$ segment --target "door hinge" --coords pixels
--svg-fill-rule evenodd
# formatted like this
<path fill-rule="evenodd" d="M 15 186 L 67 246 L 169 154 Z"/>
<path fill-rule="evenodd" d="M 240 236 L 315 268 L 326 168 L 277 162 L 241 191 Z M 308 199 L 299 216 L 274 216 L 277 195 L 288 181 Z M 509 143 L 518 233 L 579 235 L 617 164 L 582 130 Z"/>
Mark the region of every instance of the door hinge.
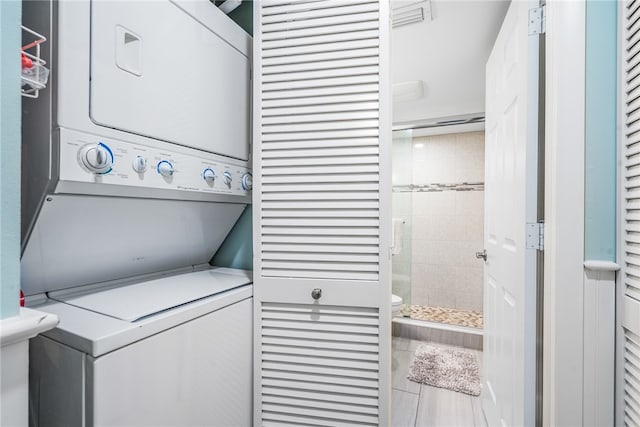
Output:
<path fill-rule="evenodd" d="M 526 223 L 526 249 L 533 249 L 543 251 L 544 249 L 544 222 L 538 222 L 534 223 Z"/>
<path fill-rule="evenodd" d="M 546 9 L 545 5 L 540 7 L 534 8 L 529 9 L 528 20 L 528 35 L 532 36 L 546 33 Z"/>

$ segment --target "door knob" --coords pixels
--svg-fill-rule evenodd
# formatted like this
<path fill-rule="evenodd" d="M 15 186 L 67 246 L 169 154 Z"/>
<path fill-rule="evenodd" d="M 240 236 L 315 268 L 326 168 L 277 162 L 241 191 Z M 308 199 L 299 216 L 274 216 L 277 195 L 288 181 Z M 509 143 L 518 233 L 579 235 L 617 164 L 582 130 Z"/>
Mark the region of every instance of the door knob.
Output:
<path fill-rule="evenodd" d="M 311 295 L 314 300 L 318 300 L 321 298 L 322 294 L 322 290 L 318 288 L 316 288 L 312 290 Z"/>
<path fill-rule="evenodd" d="M 480 252 L 476 252 L 475 254 L 476 258 L 481 259 L 483 259 L 486 263 L 487 259 L 487 253 L 486 249 Z"/>

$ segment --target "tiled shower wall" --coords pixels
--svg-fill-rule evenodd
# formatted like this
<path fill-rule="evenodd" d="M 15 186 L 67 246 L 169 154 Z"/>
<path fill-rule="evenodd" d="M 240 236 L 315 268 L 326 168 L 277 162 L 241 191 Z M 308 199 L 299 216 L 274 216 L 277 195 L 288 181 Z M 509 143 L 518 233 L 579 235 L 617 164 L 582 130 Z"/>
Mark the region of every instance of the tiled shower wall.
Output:
<path fill-rule="evenodd" d="M 470 191 L 412 192 L 411 211 L 412 216 L 411 233 L 411 300 L 413 304 L 482 311 L 483 301 L 483 262 L 475 258 L 475 252 L 483 250 L 484 191 Z M 465 133 L 413 138 L 412 161 L 412 181 L 413 185 L 476 183 L 484 183 L 484 132 Z"/>

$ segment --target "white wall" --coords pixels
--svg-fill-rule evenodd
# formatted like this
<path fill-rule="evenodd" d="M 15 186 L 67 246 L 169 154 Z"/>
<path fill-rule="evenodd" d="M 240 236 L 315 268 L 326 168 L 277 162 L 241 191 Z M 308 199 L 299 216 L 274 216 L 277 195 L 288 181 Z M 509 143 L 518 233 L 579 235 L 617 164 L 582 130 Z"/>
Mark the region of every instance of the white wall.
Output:
<path fill-rule="evenodd" d="M 484 109 L 484 101 L 485 65 L 501 24 L 509 5 L 509 1 L 459 1 L 435 0 L 431 3 L 432 18 L 421 23 L 393 28 L 392 47 L 392 75 L 394 84 L 421 80 L 423 88 L 423 96 L 416 100 L 401 102 L 394 102 L 393 114 L 395 123 L 409 123 L 425 119 L 441 118 L 467 114 L 483 113 Z"/>

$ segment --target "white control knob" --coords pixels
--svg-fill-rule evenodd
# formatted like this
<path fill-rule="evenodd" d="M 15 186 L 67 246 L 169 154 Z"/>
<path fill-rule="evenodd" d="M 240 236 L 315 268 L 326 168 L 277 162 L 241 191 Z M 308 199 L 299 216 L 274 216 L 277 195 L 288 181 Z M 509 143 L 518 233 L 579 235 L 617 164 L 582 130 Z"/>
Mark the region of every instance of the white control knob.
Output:
<path fill-rule="evenodd" d="M 97 144 L 89 144 L 82 147 L 80 155 L 83 165 L 90 171 L 96 174 L 105 174 L 111 171 L 114 160 L 113 154 L 110 148 L 104 143 L 101 142 Z"/>
<path fill-rule="evenodd" d="M 166 177 L 171 177 L 175 171 L 173 166 L 170 162 L 166 160 L 163 160 L 158 163 L 157 168 L 157 172 L 163 176 Z"/>
<path fill-rule="evenodd" d="M 134 171 L 140 174 L 145 172 L 147 168 L 147 159 L 141 156 L 137 156 L 134 160 L 132 166 Z"/>
<path fill-rule="evenodd" d="M 213 183 L 217 177 L 214 170 L 210 168 L 205 168 L 202 174 L 204 180 L 208 183 Z"/>
<path fill-rule="evenodd" d="M 244 191 L 250 191 L 252 188 L 252 174 L 248 172 L 249 173 L 247 173 L 243 175 L 241 184 Z"/>
<path fill-rule="evenodd" d="M 230 172 L 226 171 L 223 174 L 223 180 L 226 185 L 230 188 L 231 188 L 232 179 L 232 175 Z"/>

